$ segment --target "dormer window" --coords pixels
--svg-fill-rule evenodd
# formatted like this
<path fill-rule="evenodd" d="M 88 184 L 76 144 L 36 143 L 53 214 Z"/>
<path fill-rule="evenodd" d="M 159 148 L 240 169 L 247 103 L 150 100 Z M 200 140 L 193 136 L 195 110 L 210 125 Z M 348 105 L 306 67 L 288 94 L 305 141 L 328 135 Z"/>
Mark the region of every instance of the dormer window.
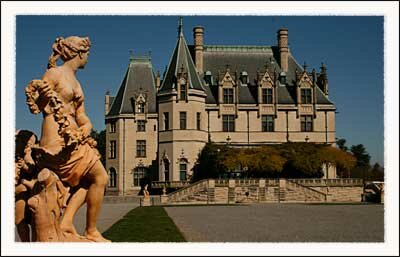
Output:
<path fill-rule="evenodd" d="M 212 85 L 212 75 L 211 71 L 207 71 L 206 70 L 205 75 L 204 79 L 205 81 L 208 85 Z"/>
<path fill-rule="evenodd" d="M 144 113 L 145 111 L 145 103 L 143 102 L 139 102 L 137 106 L 137 112 L 140 113 Z"/>
<path fill-rule="evenodd" d="M 311 89 L 301 89 L 301 103 L 306 104 L 311 104 L 312 102 L 312 100 Z"/>
<path fill-rule="evenodd" d="M 242 84 L 247 84 L 248 82 L 248 73 L 246 71 L 242 71 L 241 74 L 241 80 Z"/>
<path fill-rule="evenodd" d="M 281 84 L 286 84 L 286 73 L 285 72 L 281 72 L 280 75 L 279 80 Z"/>
<path fill-rule="evenodd" d="M 180 86 L 180 99 L 182 100 L 186 100 L 186 85 L 182 84 Z"/>

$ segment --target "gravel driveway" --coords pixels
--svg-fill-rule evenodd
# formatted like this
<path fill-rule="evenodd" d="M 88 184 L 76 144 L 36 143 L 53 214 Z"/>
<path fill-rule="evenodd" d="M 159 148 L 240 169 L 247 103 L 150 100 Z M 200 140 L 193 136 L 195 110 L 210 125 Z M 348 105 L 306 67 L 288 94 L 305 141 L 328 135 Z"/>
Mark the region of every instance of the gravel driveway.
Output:
<path fill-rule="evenodd" d="M 327 205 L 297 204 L 255 204 L 246 206 L 197 206 L 165 207 L 166 211 L 189 242 L 384 242 L 384 205 Z"/>

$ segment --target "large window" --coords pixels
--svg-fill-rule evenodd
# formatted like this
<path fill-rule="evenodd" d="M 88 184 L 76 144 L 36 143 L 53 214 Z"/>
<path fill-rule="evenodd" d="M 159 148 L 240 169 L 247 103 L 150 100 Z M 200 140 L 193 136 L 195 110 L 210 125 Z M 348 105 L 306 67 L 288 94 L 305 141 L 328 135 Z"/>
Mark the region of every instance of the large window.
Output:
<path fill-rule="evenodd" d="M 144 113 L 145 111 L 145 103 L 141 102 L 138 103 L 138 108 L 137 112 L 140 113 Z"/>
<path fill-rule="evenodd" d="M 311 89 L 301 89 L 301 103 L 306 104 L 310 104 L 312 103 L 311 96 Z"/>
<path fill-rule="evenodd" d="M 137 120 L 137 131 L 141 132 L 145 131 L 145 122 L 146 124 L 145 120 Z"/>
<path fill-rule="evenodd" d="M 180 181 L 186 181 L 187 179 L 187 164 L 185 163 L 180 163 L 179 167 L 181 168 L 179 168 L 180 172 Z"/>
<path fill-rule="evenodd" d="M 197 130 L 201 130 L 201 113 L 199 112 L 197 112 L 196 117 L 196 124 Z"/>
<path fill-rule="evenodd" d="M 109 132 L 111 133 L 115 133 L 116 131 L 116 122 L 111 122 L 109 125 Z"/>
<path fill-rule="evenodd" d="M 265 104 L 272 104 L 273 102 L 273 95 L 272 91 L 273 92 L 272 88 L 266 88 L 262 89 L 262 103 Z"/>
<path fill-rule="evenodd" d="M 111 166 L 109 173 L 109 187 L 115 188 L 117 185 L 117 177 L 116 170 L 112 167 Z"/>
<path fill-rule="evenodd" d="M 223 115 L 223 131 L 226 132 L 234 132 L 235 130 L 235 119 L 234 115 Z"/>
<path fill-rule="evenodd" d="M 182 100 L 186 100 L 186 85 L 182 84 L 184 85 L 180 85 L 180 99 Z"/>
<path fill-rule="evenodd" d="M 137 152 L 137 157 L 146 157 L 146 141 L 144 140 L 137 140 L 137 150 L 136 148 Z"/>
<path fill-rule="evenodd" d="M 232 104 L 233 102 L 233 88 L 224 88 L 223 91 L 223 103 L 228 104 Z"/>
<path fill-rule="evenodd" d="M 301 131 L 304 132 L 309 132 L 313 131 L 313 119 L 312 115 L 305 115 L 301 116 Z"/>
<path fill-rule="evenodd" d="M 117 141 L 114 140 L 110 141 L 109 150 L 109 159 L 115 159 L 116 157 L 116 142 Z"/>
<path fill-rule="evenodd" d="M 180 112 L 180 128 L 181 130 L 185 130 L 186 128 L 186 112 Z"/>
<path fill-rule="evenodd" d="M 146 174 L 146 168 L 144 167 L 138 167 L 134 170 L 133 175 L 133 183 L 135 187 L 141 186 L 141 182 L 144 178 Z"/>
<path fill-rule="evenodd" d="M 163 116 L 164 124 L 164 130 L 169 130 L 169 114 L 168 112 L 164 112 Z"/>
<path fill-rule="evenodd" d="M 262 115 L 262 131 L 265 132 L 273 132 L 274 130 L 274 116 L 272 115 Z"/>

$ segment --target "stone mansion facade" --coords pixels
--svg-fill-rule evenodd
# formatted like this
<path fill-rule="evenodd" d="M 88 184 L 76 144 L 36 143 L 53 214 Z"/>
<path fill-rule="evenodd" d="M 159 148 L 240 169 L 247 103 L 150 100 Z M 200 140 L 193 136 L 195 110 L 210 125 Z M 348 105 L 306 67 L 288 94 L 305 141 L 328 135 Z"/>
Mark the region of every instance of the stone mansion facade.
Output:
<path fill-rule="evenodd" d="M 335 105 L 329 100 L 326 67 L 322 64 L 319 71 L 308 71 L 306 65 L 300 66 L 293 57 L 288 46 L 288 30 L 283 28 L 277 32 L 277 46 L 238 46 L 208 45 L 203 43 L 204 27 L 194 27 L 194 45 L 188 45 L 182 31 L 182 26 L 180 21 L 177 41 L 166 70 L 162 78 L 153 71 L 150 56 L 131 56 L 129 65 L 116 96 L 111 96 L 106 92 L 105 102 L 106 143 L 107 147 L 106 168 L 110 176 L 110 182 L 107 190 L 107 194 L 124 195 L 137 194 L 140 190 L 140 180 L 150 173 L 154 180 L 165 181 L 178 181 L 187 180 L 191 175 L 199 153 L 207 142 L 211 141 L 220 144 L 228 144 L 234 147 L 250 147 L 288 142 L 314 142 L 335 145 Z M 324 178 L 336 178 L 336 171 L 332 168 L 325 172 Z"/>

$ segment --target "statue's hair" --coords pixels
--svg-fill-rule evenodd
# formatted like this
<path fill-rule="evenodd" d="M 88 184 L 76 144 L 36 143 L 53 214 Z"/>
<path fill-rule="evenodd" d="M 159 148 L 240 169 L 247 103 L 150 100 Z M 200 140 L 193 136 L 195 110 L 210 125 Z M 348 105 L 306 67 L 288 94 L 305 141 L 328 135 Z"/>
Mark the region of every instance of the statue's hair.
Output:
<path fill-rule="evenodd" d="M 60 56 L 64 62 L 73 58 L 81 52 L 86 52 L 90 50 L 91 43 L 88 37 L 83 37 L 71 36 L 64 39 L 63 37 L 58 37 L 55 41 L 52 46 L 53 51 L 49 58 L 48 63 L 48 69 L 52 68 L 57 66 L 56 62 Z"/>

